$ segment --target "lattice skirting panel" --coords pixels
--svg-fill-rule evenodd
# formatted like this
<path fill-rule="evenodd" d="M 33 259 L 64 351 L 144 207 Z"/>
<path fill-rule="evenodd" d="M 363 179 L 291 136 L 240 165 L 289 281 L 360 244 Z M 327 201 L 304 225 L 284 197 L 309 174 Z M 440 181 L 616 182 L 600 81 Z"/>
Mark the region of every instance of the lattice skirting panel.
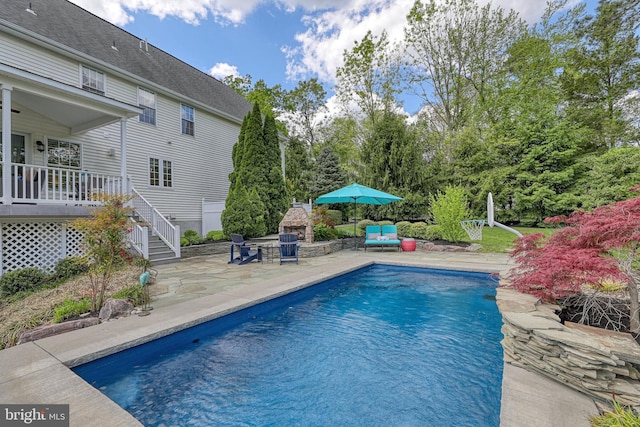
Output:
<path fill-rule="evenodd" d="M 65 222 L 45 221 L 26 222 L 5 222 L 0 224 L 1 237 L 1 251 L 0 255 L 1 273 L 29 267 L 37 267 L 48 272 L 52 272 L 58 262 L 68 256 L 82 255 L 81 245 L 82 233 L 68 226 Z"/>

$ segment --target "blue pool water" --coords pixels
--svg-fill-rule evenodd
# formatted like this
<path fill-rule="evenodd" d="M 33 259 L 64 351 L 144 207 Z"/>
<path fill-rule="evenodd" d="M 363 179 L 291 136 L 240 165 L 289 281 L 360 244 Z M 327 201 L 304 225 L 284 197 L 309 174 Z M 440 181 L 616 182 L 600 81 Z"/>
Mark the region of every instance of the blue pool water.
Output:
<path fill-rule="evenodd" d="M 485 274 L 456 272 L 375 265 L 152 342 L 76 367 L 74 371 L 148 426 L 471 426 L 498 426 L 502 379 L 501 320 L 495 302 L 495 281 Z"/>

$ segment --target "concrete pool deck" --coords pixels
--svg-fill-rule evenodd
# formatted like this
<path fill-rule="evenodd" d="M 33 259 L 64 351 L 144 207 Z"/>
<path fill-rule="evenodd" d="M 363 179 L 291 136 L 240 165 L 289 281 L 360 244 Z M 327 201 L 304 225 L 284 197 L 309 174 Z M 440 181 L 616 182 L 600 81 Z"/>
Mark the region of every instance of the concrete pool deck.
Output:
<path fill-rule="evenodd" d="M 91 327 L 17 346 L 0 351 L 0 403 L 41 404 L 70 404 L 70 426 L 130 426 L 141 425 L 136 419 L 72 372 L 69 368 L 115 352 L 168 334 L 236 310 L 376 262 L 412 266 L 499 273 L 509 269 L 513 262 L 504 254 L 434 252 L 358 251 L 344 250 L 324 256 L 300 259 L 299 265 L 255 262 L 242 266 L 227 264 L 228 255 L 201 256 L 155 267 L 159 274 L 153 291 L 162 293 L 153 298 L 151 314 L 143 317 L 135 316 L 114 320 Z M 588 417 L 598 412 L 591 398 L 551 380 L 510 365 L 505 365 L 502 390 L 501 427 L 589 427 Z"/>

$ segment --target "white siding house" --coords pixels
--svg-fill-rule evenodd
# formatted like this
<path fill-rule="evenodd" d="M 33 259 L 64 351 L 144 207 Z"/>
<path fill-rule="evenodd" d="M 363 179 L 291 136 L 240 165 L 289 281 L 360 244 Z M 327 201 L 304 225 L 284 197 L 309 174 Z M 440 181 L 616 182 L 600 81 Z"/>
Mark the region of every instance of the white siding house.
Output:
<path fill-rule="evenodd" d="M 66 227 L 66 221 L 86 214 L 93 192 L 134 192 L 134 204 L 142 218 L 156 228 L 152 234 L 158 234 L 179 257 L 179 228 L 201 231 L 203 198 L 211 202 L 224 202 L 228 189 L 228 175 L 232 171 L 231 150 L 238 137 L 242 119 L 252 107 L 246 100 L 222 83 L 133 35 L 64 0 L 6 0 L 0 9 L 0 130 L 2 134 L 0 196 L 0 273 L 32 265 L 50 269 L 61 258 L 78 253 L 79 235 Z M 143 237 L 140 244 L 149 246 Z"/>

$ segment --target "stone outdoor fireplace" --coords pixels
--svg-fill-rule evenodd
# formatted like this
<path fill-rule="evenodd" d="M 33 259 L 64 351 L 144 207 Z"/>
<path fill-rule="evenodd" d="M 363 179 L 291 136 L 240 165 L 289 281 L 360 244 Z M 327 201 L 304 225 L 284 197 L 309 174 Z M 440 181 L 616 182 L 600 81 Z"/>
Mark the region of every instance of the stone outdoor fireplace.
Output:
<path fill-rule="evenodd" d="M 290 233 L 297 234 L 299 241 L 303 241 L 307 243 L 313 243 L 314 239 L 312 221 L 300 202 L 293 202 L 292 207 L 287 212 L 279 225 L 279 233 Z"/>

